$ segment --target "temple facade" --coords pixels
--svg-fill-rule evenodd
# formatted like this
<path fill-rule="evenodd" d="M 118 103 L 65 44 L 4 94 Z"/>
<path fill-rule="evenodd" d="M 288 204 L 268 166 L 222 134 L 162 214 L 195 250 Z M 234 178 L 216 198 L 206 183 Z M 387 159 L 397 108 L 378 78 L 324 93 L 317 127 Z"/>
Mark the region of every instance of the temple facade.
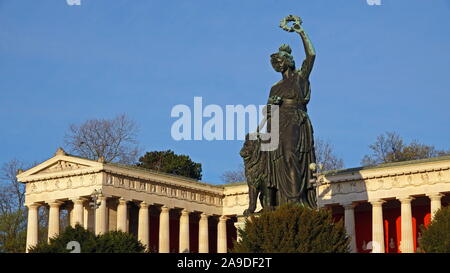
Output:
<path fill-rule="evenodd" d="M 54 157 L 32 168 L 17 175 L 18 180 L 26 185 L 26 205 L 28 209 L 27 248 L 38 243 L 38 217 L 40 209 L 48 209 L 48 238 L 58 235 L 63 224 L 61 214 L 66 211 L 69 226 L 79 224 L 98 234 L 113 230 L 120 230 L 134 234 L 150 250 L 161 253 L 176 252 L 225 253 L 231 248 L 234 240 L 239 240 L 237 229 L 243 227 L 245 218 L 241 215 L 248 205 L 248 188 L 246 184 L 213 185 L 182 177 L 152 171 L 142 168 L 91 160 L 66 154 L 62 149 L 58 149 Z M 436 210 L 450 202 L 450 156 L 430 159 L 388 164 L 365 168 L 350 169 L 326 173 L 318 177 L 318 205 L 332 210 L 335 221 L 343 219 L 348 233 L 352 237 L 351 248 L 353 252 L 415 252 L 419 248 L 420 226 L 428 224 Z"/>

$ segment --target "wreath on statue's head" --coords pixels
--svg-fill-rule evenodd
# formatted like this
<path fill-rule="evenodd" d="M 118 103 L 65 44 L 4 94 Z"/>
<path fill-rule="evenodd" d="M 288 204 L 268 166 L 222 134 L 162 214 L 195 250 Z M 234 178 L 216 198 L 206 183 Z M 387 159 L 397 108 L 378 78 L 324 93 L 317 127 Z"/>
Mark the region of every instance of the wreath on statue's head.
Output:
<path fill-rule="evenodd" d="M 299 27 L 302 23 L 301 17 L 293 15 L 288 15 L 280 21 L 280 28 L 281 28 L 286 31 L 291 32 L 295 32 L 294 25 L 299 25 Z M 288 26 L 289 21 L 290 22 L 293 22 L 293 26 Z"/>

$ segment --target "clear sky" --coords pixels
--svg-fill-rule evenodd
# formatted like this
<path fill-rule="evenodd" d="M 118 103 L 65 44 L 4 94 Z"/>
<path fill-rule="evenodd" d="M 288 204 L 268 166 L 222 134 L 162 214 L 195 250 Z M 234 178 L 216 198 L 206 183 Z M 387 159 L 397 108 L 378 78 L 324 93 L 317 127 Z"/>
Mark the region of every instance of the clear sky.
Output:
<path fill-rule="evenodd" d="M 358 166 L 363 155 L 369 153 L 368 145 L 380 134 L 386 131 L 396 131 L 408 141 L 417 140 L 441 149 L 450 148 L 450 0 L 381 0 L 382 6 L 368 6 L 365 0 L 284 0 L 183 0 L 161 1 L 139 0 L 81 0 L 81 6 L 68 6 L 65 0 L 0 0 L 0 164 L 14 158 L 27 162 L 42 161 L 51 157 L 59 146 L 63 146 L 63 136 L 69 125 L 93 118 L 110 118 L 125 112 L 140 125 L 139 140 L 144 151 L 167 149 L 186 154 L 203 165 L 203 181 L 220 184 L 220 175 L 226 170 L 236 169 L 241 161 L 239 153 L 243 141 L 176 141 L 171 138 L 170 129 L 175 119 L 170 117 L 171 108 L 177 104 L 193 105 L 193 96 L 203 96 L 203 104 L 265 104 L 270 87 L 281 78 L 270 66 L 269 57 L 283 42 L 291 45 L 297 64 L 301 64 L 304 55 L 298 35 L 281 31 L 278 26 L 280 19 L 289 14 L 300 15 L 317 52 L 317 59 L 311 76 L 312 94 L 309 111 L 316 135 L 333 143 L 337 155 L 344 159 L 346 168 Z"/>

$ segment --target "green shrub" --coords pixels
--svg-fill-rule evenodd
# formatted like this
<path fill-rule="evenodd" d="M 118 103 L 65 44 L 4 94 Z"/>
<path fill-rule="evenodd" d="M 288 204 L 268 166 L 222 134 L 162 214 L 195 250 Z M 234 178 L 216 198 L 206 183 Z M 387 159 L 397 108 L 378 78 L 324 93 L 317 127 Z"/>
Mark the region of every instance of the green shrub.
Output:
<path fill-rule="evenodd" d="M 342 222 L 334 223 L 330 211 L 325 209 L 315 210 L 304 207 L 294 204 L 287 204 L 280 207 L 273 211 L 263 212 L 259 217 L 252 216 L 246 222 L 244 230 L 238 230 L 241 239 L 239 242 L 235 242 L 235 246 L 232 252 L 239 253 L 344 253 L 349 252 L 349 240 Z"/>
<path fill-rule="evenodd" d="M 42 242 L 35 246 L 29 249 L 29 253 L 70 253 L 73 249 L 67 249 L 67 244 L 72 241 L 80 243 L 81 253 L 139 253 L 144 252 L 145 248 L 142 244 L 134 235 L 118 231 L 112 231 L 97 236 L 92 232 L 85 229 L 81 225 L 76 225 L 75 229 L 70 226 L 57 236 L 53 238 L 51 238 L 49 243 L 46 242 Z"/>
<path fill-rule="evenodd" d="M 35 246 L 29 249 L 29 253 L 70 253 L 73 249 L 67 249 L 67 244 L 72 241 L 80 242 L 81 253 L 90 253 L 95 250 L 96 240 L 97 239 L 94 233 L 84 229 L 81 225 L 76 225 L 75 228 L 69 226 L 61 233 L 57 236 L 50 239 L 50 242 L 43 241 L 39 243 Z"/>
<path fill-rule="evenodd" d="M 140 253 L 144 252 L 145 248 L 140 241 L 136 239 L 134 235 L 120 231 L 111 231 L 97 237 L 97 241 L 96 248 L 95 252 L 100 253 Z"/>
<path fill-rule="evenodd" d="M 432 253 L 450 253 L 450 205 L 437 211 L 432 221 L 427 228 L 422 226 L 421 229 L 422 236 L 420 242 L 420 247 L 423 252 Z"/>

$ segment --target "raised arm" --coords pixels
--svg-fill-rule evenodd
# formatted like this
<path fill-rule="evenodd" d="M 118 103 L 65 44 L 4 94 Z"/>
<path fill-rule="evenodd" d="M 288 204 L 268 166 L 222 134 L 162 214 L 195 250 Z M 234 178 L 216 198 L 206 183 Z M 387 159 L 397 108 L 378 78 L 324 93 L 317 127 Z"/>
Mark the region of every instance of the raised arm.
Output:
<path fill-rule="evenodd" d="M 313 45 L 311 41 L 301 25 L 299 24 L 294 24 L 293 27 L 295 31 L 299 34 L 302 40 L 305 52 L 306 57 L 303 63 L 301 69 L 297 71 L 305 78 L 309 78 L 309 76 L 312 70 L 314 63 L 316 55 Z"/>

